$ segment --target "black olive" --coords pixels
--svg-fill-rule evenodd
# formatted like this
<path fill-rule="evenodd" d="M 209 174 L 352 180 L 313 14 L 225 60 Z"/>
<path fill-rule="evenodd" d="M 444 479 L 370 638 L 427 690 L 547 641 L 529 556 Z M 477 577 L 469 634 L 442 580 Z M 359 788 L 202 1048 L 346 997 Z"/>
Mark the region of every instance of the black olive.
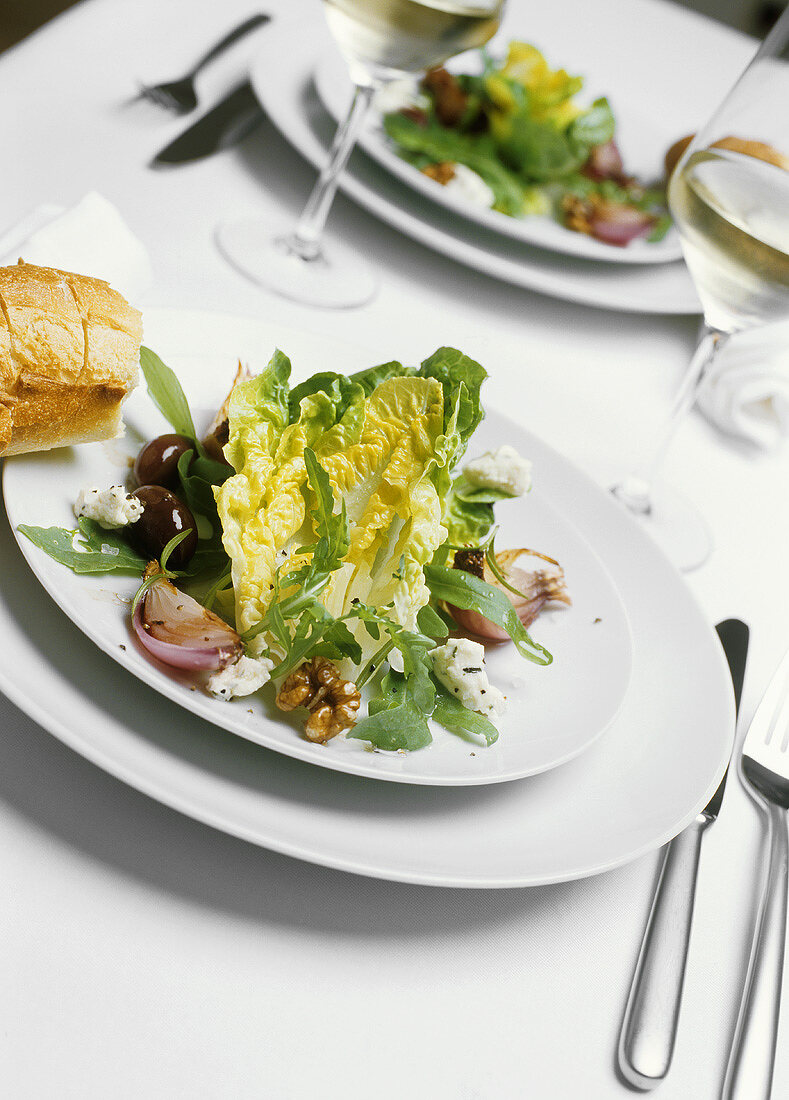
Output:
<path fill-rule="evenodd" d="M 138 484 L 144 486 L 155 484 L 175 488 L 179 482 L 177 466 L 181 455 L 194 448 L 194 442 L 185 437 L 175 434 L 164 434 L 152 440 L 143 447 L 135 460 L 133 472 Z"/>
<path fill-rule="evenodd" d="M 160 485 L 144 485 L 132 494 L 145 506 L 139 519 L 128 527 L 128 537 L 135 547 L 149 559 L 159 559 L 167 543 L 182 531 L 191 528 L 191 533 L 176 546 L 169 559 L 169 564 L 175 568 L 180 568 L 186 565 L 194 555 L 197 543 L 197 528 L 192 512 L 172 492 Z"/>

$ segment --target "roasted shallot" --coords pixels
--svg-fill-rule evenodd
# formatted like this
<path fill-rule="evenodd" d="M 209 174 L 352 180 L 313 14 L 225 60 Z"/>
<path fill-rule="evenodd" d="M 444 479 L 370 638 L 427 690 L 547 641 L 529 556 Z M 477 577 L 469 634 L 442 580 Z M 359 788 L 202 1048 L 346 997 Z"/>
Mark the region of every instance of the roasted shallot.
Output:
<path fill-rule="evenodd" d="M 133 626 L 142 645 L 154 656 L 164 663 L 174 667 L 192 670 L 216 670 L 222 668 L 242 655 L 243 645 L 237 632 L 218 616 L 175 587 L 161 571 L 157 563 L 150 562 L 143 577 L 148 587 L 137 603 L 133 615 Z"/>
<path fill-rule="evenodd" d="M 495 556 L 496 569 L 507 583 L 503 584 L 490 565 L 485 551 L 473 549 L 455 552 L 454 567 L 474 574 L 503 592 L 512 604 L 522 624 L 527 627 L 535 620 L 546 603 L 553 601 L 569 605 L 571 600 L 566 587 L 563 570 L 554 559 L 531 550 L 520 548 L 497 552 Z M 448 608 L 461 630 L 495 641 L 507 641 L 509 634 L 475 610 L 465 610 L 452 606 Z M 525 554 L 548 563 L 548 568 L 539 567 L 529 571 L 514 565 Z"/>

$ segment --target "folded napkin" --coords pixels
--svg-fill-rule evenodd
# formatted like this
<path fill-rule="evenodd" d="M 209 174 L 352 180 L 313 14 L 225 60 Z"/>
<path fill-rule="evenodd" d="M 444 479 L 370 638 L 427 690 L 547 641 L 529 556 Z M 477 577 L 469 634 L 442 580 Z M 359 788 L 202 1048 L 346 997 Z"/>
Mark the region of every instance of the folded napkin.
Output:
<path fill-rule="evenodd" d="M 31 264 L 58 268 L 106 280 L 133 304 L 150 286 L 153 279 L 150 259 L 144 246 L 126 225 L 117 209 L 106 198 L 95 192 L 89 192 L 72 208 L 50 205 L 38 207 L 19 223 L 0 237 L 0 265 L 14 264 L 20 258 Z"/>
<path fill-rule="evenodd" d="M 733 335 L 714 359 L 700 388 L 697 398 L 699 407 L 709 420 L 724 432 L 766 449 L 776 449 L 789 434 L 789 321 L 781 321 Z"/>

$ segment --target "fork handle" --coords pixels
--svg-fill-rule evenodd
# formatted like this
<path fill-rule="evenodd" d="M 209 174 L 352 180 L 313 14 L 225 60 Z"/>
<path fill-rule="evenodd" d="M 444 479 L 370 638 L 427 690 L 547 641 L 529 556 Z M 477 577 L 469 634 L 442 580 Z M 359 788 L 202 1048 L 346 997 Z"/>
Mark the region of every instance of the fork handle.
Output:
<path fill-rule="evenodd" d="M 789 866 L 789 843 L 786 812 L 775 804 L 768 803 L 770 855 L 766 881 L 757 918 L 751 954 L 721 1100 L 770 1100 L 779 1019 L 787 917 L 787 889 Z"/>
<path fill-rule="evenodd" d="M 218 56 L 243 36 L 271 20 L 269 15 L 259 13 L 246 20 L 225 36 L 204 55 L 198 61 L 187 76 L 192 77 L 197 75 L 203 67 Z"/>
<path fill-rule="evenodd" d="M 664 1079 L 671 1064 L 678 1023 L 693 912 L 701 839 L 708 820 L 701 815 L 667 845 L 627 1004 L 619 1042 L 618 1060 L 621 1073 L 630 1084 L 641 1089 L 652 1089 Z"/>

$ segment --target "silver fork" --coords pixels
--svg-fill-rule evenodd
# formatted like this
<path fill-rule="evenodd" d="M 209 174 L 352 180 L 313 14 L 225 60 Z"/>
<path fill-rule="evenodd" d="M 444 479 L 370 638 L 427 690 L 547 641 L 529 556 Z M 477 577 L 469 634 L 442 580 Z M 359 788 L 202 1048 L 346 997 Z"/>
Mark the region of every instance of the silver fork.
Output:
<path fill-rule="evenodd" d="M 789 839 L 787 811 L 789 807 L 789 651 L 777 669 L 757 710 L 744 742 L 740 766 L 741 777 L 751 789 L 767 817 L 769 844 L 769 863 L 755 927 L 753 943 L 734 1037 L 722 1093 L 722 1100 L 770 1100 L 780 1009 L 787 916 L 787 891 L 789 867 Z"/>
<path fill-rule="evenodd" d="M 197 107 L 197 97 L 195 87 L 195 78 L 204 67 L 246 34 L 270 21 L 270 16 L 266 14 L 256 14 L 231 31 L 198 60 L 191 70 L 182 77 L 174 81 L 140 87 L 138 98 L 143 98 L 177 114 L 185 114 Z"/>

